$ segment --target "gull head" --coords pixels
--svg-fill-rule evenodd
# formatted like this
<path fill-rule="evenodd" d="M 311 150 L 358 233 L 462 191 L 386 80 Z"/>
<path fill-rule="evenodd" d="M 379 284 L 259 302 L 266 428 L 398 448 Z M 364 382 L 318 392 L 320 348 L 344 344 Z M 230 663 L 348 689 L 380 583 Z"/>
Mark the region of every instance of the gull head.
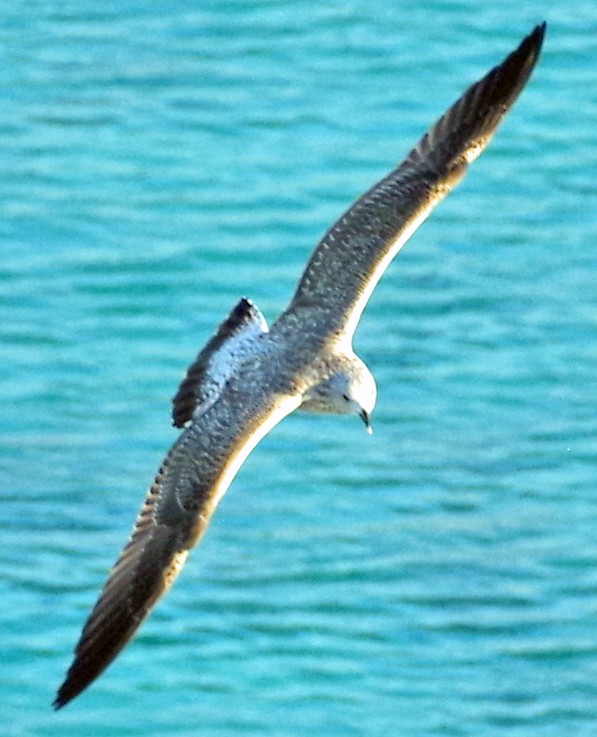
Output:
<path fill-rule="evenodd" d="M 377 393 L 376 384 L 372 374 L 364 363 L 356 355 L 340 357 L 329 376 L 320 382 L 315 384 L 305 393 L 301 409 L 313 412 L 343 414 L 357 414 L 364 421 L 368 434 L 372 433 L 370 417 L 375 405 Z"/>

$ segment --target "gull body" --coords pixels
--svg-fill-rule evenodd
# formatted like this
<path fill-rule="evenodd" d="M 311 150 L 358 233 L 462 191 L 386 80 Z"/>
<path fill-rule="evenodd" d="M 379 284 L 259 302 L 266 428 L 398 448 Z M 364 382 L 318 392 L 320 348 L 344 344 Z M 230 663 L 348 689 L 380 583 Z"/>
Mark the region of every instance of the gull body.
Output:
<path fill-rule="evenodd" d="M 159 598 L 166 592 L 183 567 L 190 549 L 200 540 L 218 504 L 246 457 L 272 427 L 294 410 L 359 415 L 367 426 L 377 398 L 373 375 L 352 349 L 352 337 L 369 297 L 392 259 L 437 203 L 460 182 L 471 162 L 481 153 L 528 80 L 538 58 L 546 24 L 536 27 L 511 54 L 479 81 L 471 86 L 422 138 L 397 168 L 366 192 L 327 232 L 310 259 L 289 305 L 270 328 L 256 305 L 242 298 L 191 365 L 173 401 L 173 424 L 183 430 L 161 465 L 143 503 L 128 543 L 116 562 L 82 632 L 73 662 L 53 704 L 60 709 L 96 679 L 130 640 Z"/>

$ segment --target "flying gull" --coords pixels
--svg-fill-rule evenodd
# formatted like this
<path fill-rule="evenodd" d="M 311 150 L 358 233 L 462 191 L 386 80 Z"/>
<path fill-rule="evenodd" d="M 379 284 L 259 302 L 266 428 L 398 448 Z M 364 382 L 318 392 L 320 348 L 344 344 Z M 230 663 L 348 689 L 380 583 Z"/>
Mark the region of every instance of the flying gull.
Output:
<path fill-rule="evenodd" d="M 246 298 L 240 301 L 191 365 L 173 401 L 173 424 L 183 430 L 161 465 L 142 506 L 129 541 L 117 561 L 83 629 L 72 664 L 53 704 L 58 710 L 96 679 L 130 640 L 159 598 L 167 591 L 183 567 L 190 549 L 200 541 L 218 504 L 245 459 L 261 439 L 288 414 L 299 408 L 314 412 L 360 415 L 367 427 L 377 396 L 373 375 L 352 349 L 353 335 L 363 311 L 380 277 L 398 251 L 432 210 L 462 179 L 470 163 L 481 153 L 528 80 L 537 61 L 545 33 L 545 23 L 536 27 L 506 59 L 471 87 L 443 115 L 395 170 L 371 188 L 331 227 L 313 253 L 289 305 L 270 329 L 258 308 Z"/>

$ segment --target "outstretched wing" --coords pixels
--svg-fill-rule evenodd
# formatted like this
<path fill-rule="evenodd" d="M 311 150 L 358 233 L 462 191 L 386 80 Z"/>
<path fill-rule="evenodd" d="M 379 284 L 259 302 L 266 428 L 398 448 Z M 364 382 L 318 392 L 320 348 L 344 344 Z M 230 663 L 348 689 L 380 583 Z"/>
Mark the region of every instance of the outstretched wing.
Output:
<path fill-rule="evenodd" d="M 314 252 L 300 281 L 291 304 L 278 323 L 291 318 L 301 310 L 309 309 L 311 322 L 323 333 L 352 336 L 365 306 L 380 277 L 400 248 L 432 210 L 462 179 L 470 163 L 480 154 L 490 140 L 499 124 L 525 85 L 537 61 L 542 44 L 546 25 L 536 27 L 508 57 L 468 90 L 437 122 L 397 168 L 362 196 L 327 233 Z"/>
<path fill-rule="evenodd" d="M 199 353 L 187 372 L 173 400 L 172 421 L 174 426 L 181 428 L 191 421 L 195 412 L 204 412 L 218 397 L 225 383 L 236 371 L 239 366 L 256 347 L 259 336 L 268 331 L 268 326 L 259 308 L 246 298 L 242 298 L 219 327 L 216 333 Z"/>
<path fill-rule="evenodd" d="M 189 551 L 201 538 L 219 501 L 249 453 L 271 428 L 300 404 L 300 396 L 270 395 L 254 390 L 246 397 L 233 380 L 226 387 L 216 402 L 184 431 L 167 455 L 150 489 L 136 521 L 131 538 L 118 559 L 85 626 L 75 650 L 75 658 L 53 704 L 59 709 L 84 690 L 112 661 L 130 640 L 157 601 L 168 589 L 182 569 Z"/>

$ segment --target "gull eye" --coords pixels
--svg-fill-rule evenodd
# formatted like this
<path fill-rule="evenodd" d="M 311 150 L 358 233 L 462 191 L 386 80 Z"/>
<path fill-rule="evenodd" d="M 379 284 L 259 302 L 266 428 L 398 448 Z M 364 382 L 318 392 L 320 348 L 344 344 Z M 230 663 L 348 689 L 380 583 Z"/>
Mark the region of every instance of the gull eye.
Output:
<path fill-rule="evenodd" d="M 348 402 L 350 401 L 350 399 L 348 395 L 346 394 L 342 394 L 343 398 Z"/>

